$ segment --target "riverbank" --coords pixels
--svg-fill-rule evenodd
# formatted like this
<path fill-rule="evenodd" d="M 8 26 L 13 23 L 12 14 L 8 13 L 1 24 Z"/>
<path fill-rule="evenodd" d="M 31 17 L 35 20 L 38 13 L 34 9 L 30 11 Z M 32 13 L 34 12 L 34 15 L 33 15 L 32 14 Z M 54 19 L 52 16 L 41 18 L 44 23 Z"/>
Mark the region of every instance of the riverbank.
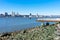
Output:
<path fill-rule="evenodd" d="M 0 34 L 0 40 L 54 40 L 54 39 L 56 36 L 55 32 L 54 34 L 55 30 L 56 24 L 51 24 L 53 25 L 43 26 L 39 26 L 32 28 L 19 31 L 18 31 L 7 33 Z M 57 24 L 58 24 L 58 23 L 57 22 Z"/>

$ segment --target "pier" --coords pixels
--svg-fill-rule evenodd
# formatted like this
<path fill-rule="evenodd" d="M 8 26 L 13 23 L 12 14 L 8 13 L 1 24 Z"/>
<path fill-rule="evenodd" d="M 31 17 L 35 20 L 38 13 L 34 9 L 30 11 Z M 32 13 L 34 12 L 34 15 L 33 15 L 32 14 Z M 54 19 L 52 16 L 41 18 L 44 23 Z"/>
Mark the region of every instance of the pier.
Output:
<path fill-rule="evenodd" d="M 37 19 L 38 22 L 60 22 L 60 18 L 43 18 L 41 19 Z"/>
<path fill-rule="evenodd" d="M 37 22 L 42 22 L 41 25 L 44 25 L 44 22 L 48 22 L 46 23 L 53 22 L 60 22 L 60 18 L 44 18 L 40 19 L 41 18 L 37 19 Z"/>

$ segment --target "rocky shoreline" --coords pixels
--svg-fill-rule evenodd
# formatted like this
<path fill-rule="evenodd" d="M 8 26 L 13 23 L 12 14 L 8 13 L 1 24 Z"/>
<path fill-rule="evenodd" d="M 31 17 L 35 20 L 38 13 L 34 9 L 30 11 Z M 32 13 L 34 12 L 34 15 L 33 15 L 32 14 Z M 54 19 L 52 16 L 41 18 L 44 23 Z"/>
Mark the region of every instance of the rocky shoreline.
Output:
<path fill-rule="evenodd" d="M 52 26 L 52 28 L 55 28 L 58 23 L 50 25 L 44 27 L 43 26 L 35 27 L 35 28 L 30 28 L 31 29 L 21 30 L 21 31 L 15 31 L 15 32 L 7 32 L 7 33 L 2 33 L 2 34 L 0 34 L 0 40 L 34 40 L 30 38 L 30 36 L 29 35 L 37 35 L 37 34 L 35 34 L 35 33 L 38 33 L 40 35 L 40 33 L 45 33 L 45 32 L 42 32 L 46 30 L 47 31 L 47 28 L 48 30 L 51 30 L 51 29 L 48 28 L 50 26 L 51 27 Z M 20 37 L 17 37 L 17 35 L 19 36 L 19 35 L 22 36 L 23 35 L 23 38 Z M 26 37 L 27 35 L 29 36 L 27 38 L 24 38 L 24 36 Z M 55 29 L 52 29 L 52 30 L 55 30 Z M 36 30 L 37 32 L 35 32 Z M 39 37 L 39 36 L 36 36 Z M 44 30 L 44 29 L 46 29 Z M 41 31 L 40 31 L 41 30 Z M 39 31 L 39 32 L 38 32 Z M 35 33 L 34 32 L 35 32 Z M 32 34 L 33 33 L 33 34 Z M 35 37 L 35 36 L 34 36 Z M 29 39 L 30 38 L 30 39 Z M 35 40 L 35 39 L 34 39 Z M 38 39 L 37 39 L 38 40 Z M 42 40 L 42 39 L 41 40 Z"/>

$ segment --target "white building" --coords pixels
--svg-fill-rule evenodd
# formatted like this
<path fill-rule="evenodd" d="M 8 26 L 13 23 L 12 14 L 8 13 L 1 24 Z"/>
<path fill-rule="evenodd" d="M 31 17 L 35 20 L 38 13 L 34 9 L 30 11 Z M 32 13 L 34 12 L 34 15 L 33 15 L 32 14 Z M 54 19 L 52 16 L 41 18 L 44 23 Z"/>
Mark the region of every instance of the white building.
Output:
<path fill-rule="evenodd" d="M 11 16 L 15 16 L 15 12 L 12 11 L 12 12 Z"/>

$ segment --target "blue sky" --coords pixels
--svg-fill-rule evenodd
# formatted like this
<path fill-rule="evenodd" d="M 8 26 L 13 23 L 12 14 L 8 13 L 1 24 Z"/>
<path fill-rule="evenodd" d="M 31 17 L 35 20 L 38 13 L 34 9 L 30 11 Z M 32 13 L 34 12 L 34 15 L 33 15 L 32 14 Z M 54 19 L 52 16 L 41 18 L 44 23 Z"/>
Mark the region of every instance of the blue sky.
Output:
<path fill-rule="evenodd" d="M 60 15 L 60 0 L 0 0 L 0 13 L 3 13 L 4 15 L 4 12 L 8 12 L 10 15 L 12 11 L 17 12 L 15 13 L 19 12 L 19 14 L 28 14 L 32 13 L 33 14 L 37 14 L 38 13 L 40 15 Z"/>

